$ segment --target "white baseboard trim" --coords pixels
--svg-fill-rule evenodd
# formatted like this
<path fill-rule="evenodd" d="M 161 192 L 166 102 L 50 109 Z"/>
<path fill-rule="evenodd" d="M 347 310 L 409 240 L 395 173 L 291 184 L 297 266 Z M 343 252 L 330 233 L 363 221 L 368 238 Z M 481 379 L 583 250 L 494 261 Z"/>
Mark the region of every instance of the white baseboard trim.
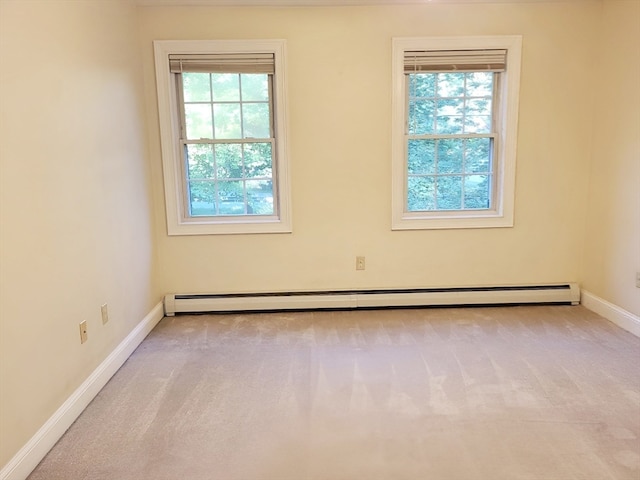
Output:
<path fill-rule="evenodd" d="M 160 302 L 151 311 L 91 374 L 36 433 L 0 471 L 0 480 L 25 480 L 28 476 L 77 418 L 140 344 L 148 334 L 164 316 L 162 302 Z"/>
<path fill-rule="evenodd" d="M 620 327 L 628 331 L 636 336 L 640 337 L 640 317 L 629 312 L 587 291 L 581 290 L 581 302 L 584 307 L 600 315 Z"/>

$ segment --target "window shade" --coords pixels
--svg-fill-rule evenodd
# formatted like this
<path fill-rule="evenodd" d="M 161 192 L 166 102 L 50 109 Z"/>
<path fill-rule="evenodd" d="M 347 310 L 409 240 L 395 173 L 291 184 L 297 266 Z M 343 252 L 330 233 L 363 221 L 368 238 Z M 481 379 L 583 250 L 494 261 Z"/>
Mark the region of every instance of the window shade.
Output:
<path fill-rule="evenodd" d="M 171 73 L 193 72 L 202 73 L 251 73 L 274 74 L 274 54 L 270 53 L 260 54 L 252 54 L 173 54 L 169 55 L 169 64 Z"/>
<path fill-rule="evenodd" d="M 430 51 L 405 51 L 404 56 L 404 73 L 429 72 L 456 72 L 487 71 L 500 72 L 506 70 L 506 64 L 507 50 L 501 49 L 494 49 L 490 50 L 452 50 Z"/>

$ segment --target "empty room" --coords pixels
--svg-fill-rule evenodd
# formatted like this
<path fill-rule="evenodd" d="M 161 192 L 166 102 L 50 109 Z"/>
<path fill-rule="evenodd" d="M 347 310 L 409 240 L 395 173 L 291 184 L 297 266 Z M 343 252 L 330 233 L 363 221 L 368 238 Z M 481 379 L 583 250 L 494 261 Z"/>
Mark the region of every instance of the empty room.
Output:
<path fill-rule="evenodd" d="M 639 480 L 640 474 L 640 1 L 625 0 L 0 0 L 0 480 L 172 480 L 348 480 L 352 479 L 507 480 Z"/>

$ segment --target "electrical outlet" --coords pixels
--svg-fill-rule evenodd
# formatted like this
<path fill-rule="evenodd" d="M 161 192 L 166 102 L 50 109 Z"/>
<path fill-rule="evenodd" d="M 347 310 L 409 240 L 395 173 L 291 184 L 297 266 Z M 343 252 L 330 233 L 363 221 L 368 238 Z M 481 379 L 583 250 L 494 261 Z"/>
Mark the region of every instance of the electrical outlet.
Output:
<path fill-rule="evenodd" d="M 106 302 L 105 304 L 101 305 L 101 313 L 102 321 L 103 325 L 107 323 L 109 321 L 108 312 L 108 307 Z"/>
<path fill-rule="evenodd" d="M 365 257 L 363 256 L 357 256 L 356 259 L 356 270 L 365 270 Z"/>
<path fill-rule="evenodd" d="M 640 288 L 640 272 L 636 272 L 636 287 L 639 288 Z"/>
<path fill-rule="evenodd" d="M 82 321 L 79 325 L 80 331 L 80 338 L 81 344 L 85 343 L 88 340 L 87 325 L 86 321 Z"/>

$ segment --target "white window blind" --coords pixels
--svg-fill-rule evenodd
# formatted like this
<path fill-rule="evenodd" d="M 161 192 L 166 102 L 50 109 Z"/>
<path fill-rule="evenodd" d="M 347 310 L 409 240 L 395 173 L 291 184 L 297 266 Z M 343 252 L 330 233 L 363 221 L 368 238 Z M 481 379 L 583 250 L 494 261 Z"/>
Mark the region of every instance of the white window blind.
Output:
<path fill-rule="evenodd" d="M 462 72 L 485 71 L 500 72 L 505 71 L 506 67 L 507 50 L 503 49 L 486 49 L 482 50 L 449 50 L 427 51 L 404 51 L 404 74 L 426 72 Z"/>
<path fill-rule="evenodd" d="M 240 53 L 236 54 L 173 54 L 169 55 L 169 64 L 171 73 L 195 72 L 196 73 L 243 73 L 274 74 L 275 70 L 275 62 L 273 53 L 267 53 L 249 54 Z"/>

